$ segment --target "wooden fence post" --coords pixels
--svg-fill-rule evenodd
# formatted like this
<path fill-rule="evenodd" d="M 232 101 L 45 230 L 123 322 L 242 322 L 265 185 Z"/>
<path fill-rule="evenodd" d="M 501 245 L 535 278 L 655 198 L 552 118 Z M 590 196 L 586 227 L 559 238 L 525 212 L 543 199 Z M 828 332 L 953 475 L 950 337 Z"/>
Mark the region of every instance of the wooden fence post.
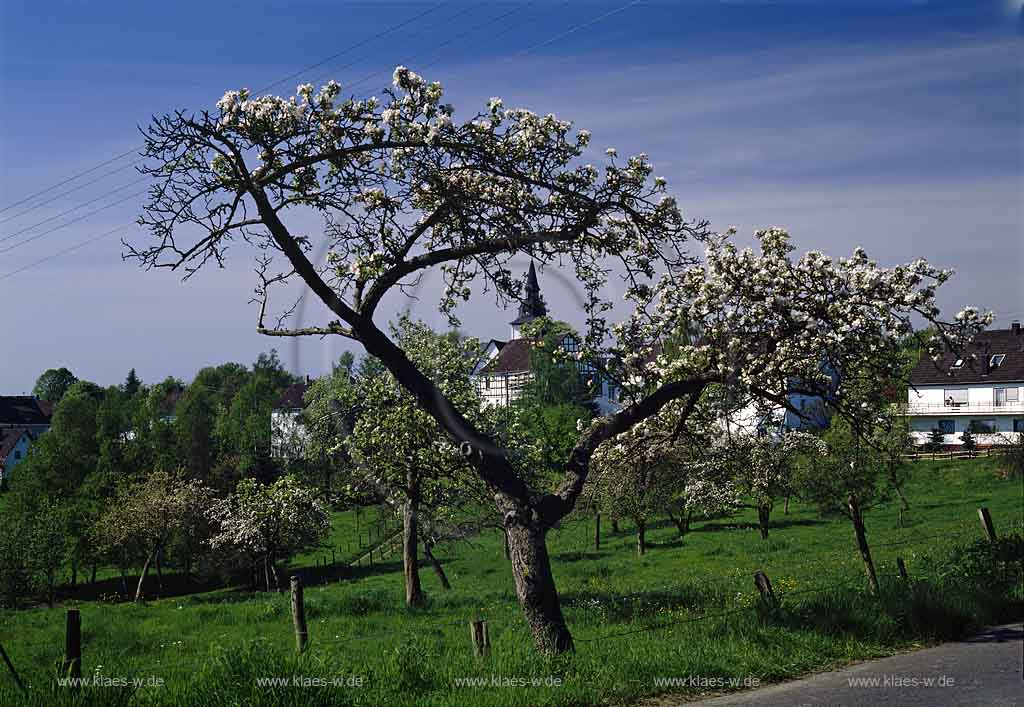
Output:
<path fill-rule="evenodd" d="M 488 656 L 490 648 L 489 638 L 486 621 L 481 619 L 470 621 L 471 637 L 474 655 L 478 657 Z"/>
<path fill-rule="evenodd" d="M 986 534 L 989 541 L 993 543 L 996 541 L 996 536 L 990 512 L 987 507 L 980 507 L 978 510 L 979 517 Z"/>
<path fill-rule="evenodd" d="M 304 652 L 307 646 L 308 640 L 308 632 L 305 615 L 303 591 L 302 581 L 300 576 L 296 575 L 291 577 L 292 613 L 295 632 L 297 650 L 300 654 Z"/>
<path fill-rule="evenodd" d="M 23 692 L 27 692 L 27 690 L 16 670 L 13 664 L 0 644 L 0 656 L 3 660 L 18 686 Z"/>
<path fill-rule="evenodd" d="M 73 678 L 81 678 L 81 621 L 79 609 L 68 609 L 66 616 L 66 630 L 65 655 L 62 670 L 65 676 Z"/>
<path fill-rule="evenodd" d="M 754 574 L 754 583 L 760 594 L 762 600 L 767 608 L 772 609 L 777 607 L 777 600 L 772 586 L 770 580 L 765 572 L 761 570 L 757 570 Z"/>
<path fill-rule="evenodd" d="M 905 563 L 902 557 L 897 557 L 896 562 L 899 573 L 900 578 L 904 581 L 908 581 L 909 579 Z"/>

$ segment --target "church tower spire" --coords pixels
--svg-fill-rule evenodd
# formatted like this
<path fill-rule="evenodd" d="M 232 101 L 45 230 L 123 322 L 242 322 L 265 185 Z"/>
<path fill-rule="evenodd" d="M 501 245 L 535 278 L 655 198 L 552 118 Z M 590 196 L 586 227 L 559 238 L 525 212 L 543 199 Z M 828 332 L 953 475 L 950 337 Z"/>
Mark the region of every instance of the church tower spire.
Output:
<path fill-rule="evenodd" d="M 517 318 L 510 323 L 512 327 L 512 339 L 521 338 L 521 326 L 547 314 L 546 304 L 541 294 L 534 264 L 532 260 L 525 278 L 523 299 L 520 304 Z"/>

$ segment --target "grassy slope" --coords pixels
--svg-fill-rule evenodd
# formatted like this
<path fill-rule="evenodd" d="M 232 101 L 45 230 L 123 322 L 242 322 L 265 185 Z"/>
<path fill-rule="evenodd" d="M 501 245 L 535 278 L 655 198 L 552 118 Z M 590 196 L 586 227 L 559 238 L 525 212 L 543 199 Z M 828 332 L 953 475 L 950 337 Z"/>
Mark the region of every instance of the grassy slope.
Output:
<path fill-rule="evenodd" d="M 141 605 L 82 603 L 85 675 L 162 677 L 166 687 L 140 689 L 132 702 L 178 704 L 488 704 L 499 705 L 582 704 L 633 699 L 658 692 L 654 678 L 695 675 L 778 680 L 854 660 L 883 655 L 956 634 L 973 623 L 1003 618 L 972 597 L 938 597 L 923 585 L 912 598 L 893 581 L 896 554 L 904 556 L 911 574 L 922 567 L 921 556 L 981 536 L 975 508 L 988 505 L 1000 534 L 1021 526 L 1021 483 L 996 480 L 991 459 L 962 462 L 917 462 L 907 493 L 912 507 L 901 529 L 895 502 L 869 512 L 867 524 L 879 571 L 888 588 L 879 602 L 867 596 L 850 525 L 843 519 L 820 519 L 813 510 L 794 503 L 788 516 L 777 510 L 770 540 L 760 541 L 751 512 L 697 525 L 681 544 L 670 525 L 659 524 L 647 534 L 652 547 L 644 558 L 637 558 L 627 524 L 596 553 L 592 550 L 592 522 L 570 522 L 551 535 L 550 544 L 567 618 L 578 642 L 576 655 L 548 659 L 536 655 L 517 609 L 499 537 L 490 535 L 442 552 L 454 589 L 444 594 L 426 566 L 422 576 L 431 601 L 426 609 L 410 613 L 402 604 L 402 573 L 396 559 L 339 575 L 310 568 L 305 574 L 321 584 L 306 589 L 311 648 L 301 660 L 294 657 L 287 596 L 222 590 Z M 43 704 L 69 697 L 45 691 L 63 643 L 63 611 L 35 609 L 0 615 L 0 640 Z M 315 687 L 284 691 L 255 686 L 256 676 L 361 676 L 364 687 Z M 758 615 L 751 573 L 764 568 L 784 600 L 785 610 L 768 621 Z M 562 680 L 559 687 L 456 687 L 456 679 L 466 676 Z M 472 658 L 466 622 L 476 614 L 488 618 L 494 655 L 484 661 Z M 89 690 L 89 700 L 118 702 L 128 695 L 124 689 Z M 0 703 L 12 696 L 6 676 L 0 679 Z M 910 539 L 913 545 L 886 546 Z M 725 616 L 691 620 L 704 614 Z"/>

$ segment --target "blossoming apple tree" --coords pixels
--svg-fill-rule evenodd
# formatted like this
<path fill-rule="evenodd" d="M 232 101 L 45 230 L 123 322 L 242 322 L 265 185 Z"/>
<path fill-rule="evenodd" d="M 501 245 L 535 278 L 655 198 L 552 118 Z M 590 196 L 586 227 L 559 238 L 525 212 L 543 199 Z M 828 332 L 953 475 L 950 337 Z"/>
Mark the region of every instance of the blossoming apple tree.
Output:
<path fill-rule="evenodd" d="M 173 113 L 153 120 L 146 130 L 144 172 L 156 180 L 140 220 L 152 238 L 126 250 L 146 266 L 174 268 L 189 276 L 205 266 L 223 264 L 230 246 L 246 242 L 256 250 L 257 331 L 270 336 L 341 336 L 355 340 L 380 361 L 425 411 L 455 440 L 470 447 L 473 472 L 487 485 L 508 532 L 516 593 L 539 648 L 558 652 L 573 647 L 550 568 L 545 534 L 578 502 L 596 447 L 681 399 L 684 415 L 713 383 L 732 386 L 783 404 L 784 382 L 795 376 L 813 388 L 818 380 L 807 364 L 825 357 L 839 368 L 891 349 L 895 337 L 913 330 L 913 316 L 935 326 L 939 338 L 969 333 L 983 318 L 971 309 L 956 326 L 940 322 L 934 292 L 950 275 L 921 260 L 891 269 L 880 268 L 858 249 L 851 258 L 834 261 L 817 252 L 795 259 L 786 233 L 776 228 L 760 233 L 760 251 L 742 250 L 683 214 L 645 154 L 622 159 L 610 148 L 599 166 L 582 160 L 591 135 L 554 116 L 507 108 L 496 98 L 469 119 L 457 121 L 439 86 L 400 66 L 383 98 L 340 100 L 340 85 L 300 86 L 294 97 L 254 96 L 245 90 L 227 91 L 214 111 Z M 553 490 L 534 489 L 517 473 L 506 451 L 473 425 L 388 334 L 381 321 L 382 302 L 410 291 L 430 269 L 444 280 L 439 310 L 454 318 L 457 304 L 486 289 L 509 301 L 521 298 L 521 286 L 509 269 L 511 258 L 525 256 L 562 267 L 581 283 L 587 319 L 582 354 L 621 384 L 626 405 L 584 427 L 566 462 L 563 480 Z M 324 322 L 310 327 L 291 324 L 292 306 L 275 304 L 296 279 L 323 304 Z M 613 329 L 608 321 L 610 273 L 623 278 L 635 313 Z M 705 333 L 699 342 L 658 350 L 690 319 Z M 310 227 L 312 213 L 322 217 L 323 227 Z M 328 247 L 325 259 L 314 256 L 320 243 Z"/>

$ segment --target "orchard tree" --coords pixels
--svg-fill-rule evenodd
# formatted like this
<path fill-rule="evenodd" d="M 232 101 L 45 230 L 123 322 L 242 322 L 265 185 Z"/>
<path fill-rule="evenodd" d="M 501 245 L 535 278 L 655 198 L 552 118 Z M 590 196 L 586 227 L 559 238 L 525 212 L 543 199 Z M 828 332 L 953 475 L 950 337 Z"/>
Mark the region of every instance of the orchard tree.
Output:
<path fill-rule="evenodd" d="M 825 455 L 827 451 L 825 444 L 816 436 L 806 432 L 791 430 L 786 430 L 776 434 L 740 434 L 732 436 L 727 453 L 732 457 L 735 476 L 741 489 L 750 499 L 757 513 L 761 538 L 767 540 L 769 535 L 771 510 L 780 498 L 788 498 L 794 489 L 794 475 L 798 460 L 804 457 L 813 468 L 814 460 Z"/>
<path fill-rule="evenodd" d="M 861 250 L 839 261 L 815 252 L 796 258 L 786 232 L 775 228 L 759 233 L 759 252 L 741 249 L 683 214 L 645 154 L 622 159 L 610 148 L 599 166 L 582 162 L 591 135 L 553 116 L 506 108 L 498 98 L 467 120 L 457 121 L 439 86 L 400 66 L 383 98 L 341 100 L 339 84 L 301 85 L 294 97 L 252 96 L 247 89 L 227 91 L 213 112 L 178 112 L 154 119 L 146 129 L 143 172 L 155 180 L 140 223 L 149 229 L 153 240 L 125 247 L 144 266 L 178 269 L 186 278 L 205 266 L 222 264 L 230 247 L 243 240 L 256 250 L 257 332 L 272 336 L 341 336 L 362 344 L 456 443 L 468 446 L 474 473 L 487 485 L 508 532 L 516 592 L 538 648 L 558 652 L 573 647 L 552 575 L 546 540 L 547 532 L 572 511 L 584 487 L 595 449 L 678 399 L 689 409 L 713 385 L 725 385 L 784 406 L 787 381 L 798 378 L 813 396 L 826 390 L 817 363 L 824 358 L 839 370 L 869 364 L 888 379 L 894 368 L 889 356 L 918 321 L 935 326 L 928 353 L 937 353 L 943 340 L 956 346 L 990 319 L 969 308 L 956 323 L 940 322 L 934 292 L 951 274 L 921 261 L 882 269 Z M 532 488 L 516 471 L 513 456 L 470 421 L 388 333 L 380 312 L 386 297 L 407 293 L 430 270 L 445 282 L 438 308 L 455 321 L 455 305 L 488 288 L 506 301 L 523 301 L 522 284 L 509 268 L 523 256 L 573 272 L 579 282 L 587 323 L 580 355 L 621 386 L 624 406 L 584 427 L 564 465 L 563 480 L 552 490 Z M 323 306 L 323 323 L 293 324 L 291 304 L 273 304 L 297 278 Z M 633 313 L 614 329 L 606 319 L 613 302 L 607 279 L 621 275 Z M 663 346 L 692 324 L 702 332 L 700 340 L 670 348 Z M 322 231 L 310 225 L 314 214 L 325 218 Z M 858 415 L 843 405 L 839 415 Z M 323 243 L 327 256 L 313 257 Z"/>
<path fill-rule="evenodd" d="M 804 457 L 798 467 L 794 483 L 802 498 L 816 504 L 822 514 L 842 514 L 851 521 L 870 587 L 874 592 L 878 592 L 878 581 L 868 542 L 863 516 L 865 512 L 885 499 L 889 489 L 881 472 L 885 463 L 882 453 L 871 441 L 872 431 L 863 428 L 859 422 L 836 417 L 822 436 L 826 449 L 823 456 L 815 452 Z"/>
<path fill-rule="evenodd" d="M 350 434 L 341 441 L 354 463 L 352 487 L 378 491 L 394 505 L 401 507 L 403 519 L 403 557 L 407 606 L 419 606 L 424 600 L 418 567 L 418 544 L 426 538 L 428 555 L 432 545 L 427 536 L 421 536 L 421 516 L 436 518 L 465 502 L 472 468 L 458 446 L 392 375 L 388 373 L 359 379 L 343 391 L 349 396 L 339 401 L 344 410 L 358 406 L 359 412 Z M 457 336 L 437 334 L 421 323 L 402 318 L 393 329 L 393 337 L 417 367 L 459 412 L 479 424 L 480 401 L 470 376 L 479 348 L 475 340 L 460 341 Z"/>
<path fill-rule="evenodd" d="M 210 507 L 210 517 L 218 527 L 210 542 L 212 548 L 236 552 L 248 558 L 255 566 L 262 563 L 266 588 L 269 592 L 271 576 L 278 591 L 282 590 L 277 564 L 302 550 L 317 546 L 330 530 L 328 511 L 316 492 L 303 486 L 292 476 L 283 476 L 270 484 L 262 485 L 254 479 L 244 479 L 239 483 L 235 492 L 226 498 L 215 502 Z"/>
<path fill-rule="evenodd" d="M 123 548 L 135 548 L 145 557 L 134 597 L 135 603 L 141 599 L 145 580 L 151 565 L 156 562 L 159 590 L 163 591 L 161 557 L 173 535 L 195 528 L 194 517 L 205 512 L 214 499 L 212 490 L 202 485 L 196 480 L 187 481 L 177 475 L 157 470 L 140 480 L 124 484 L 107 510 L 99 520 L 95 537 L 105 547 L 114 553 Z"/>

